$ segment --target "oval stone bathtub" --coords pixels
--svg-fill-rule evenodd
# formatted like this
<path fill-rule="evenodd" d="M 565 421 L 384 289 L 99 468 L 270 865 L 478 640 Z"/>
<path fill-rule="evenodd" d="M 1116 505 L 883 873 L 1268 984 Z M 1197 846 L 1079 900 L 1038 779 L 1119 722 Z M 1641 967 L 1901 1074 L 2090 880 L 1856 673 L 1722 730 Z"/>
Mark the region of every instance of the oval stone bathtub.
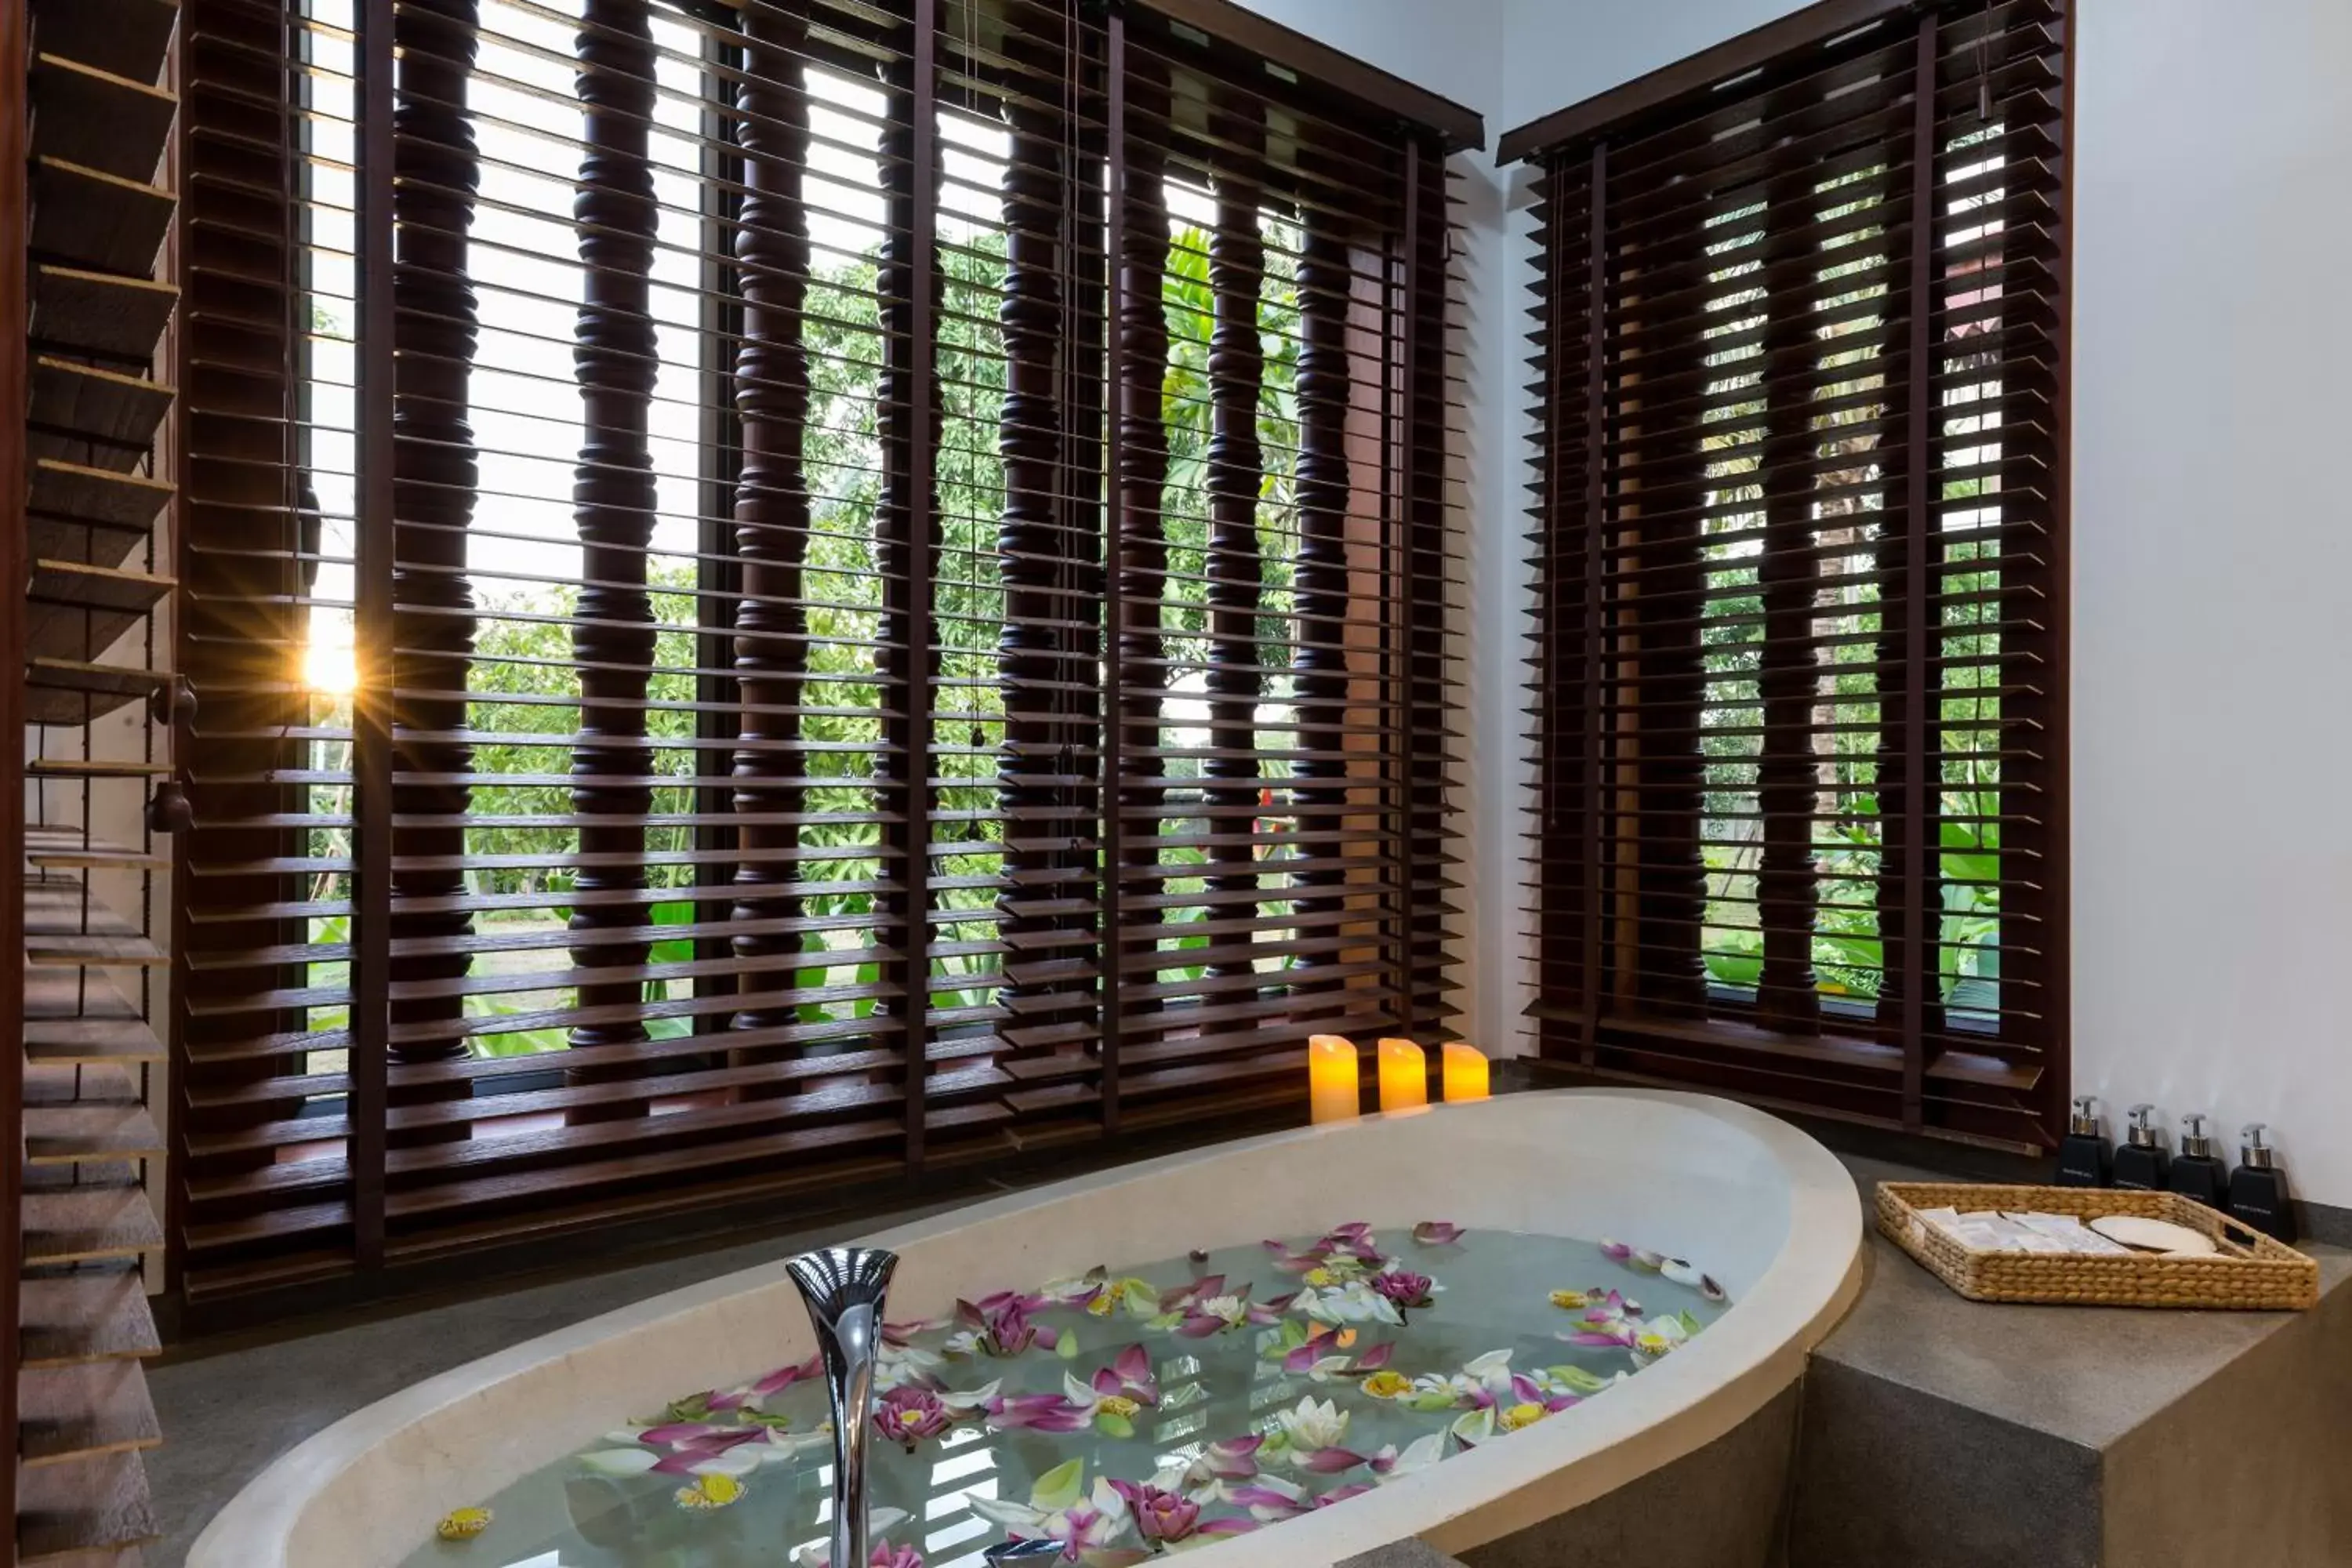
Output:
<path fill-rule="evenodd" d="M 1275 1237 L 1314 1236 L 1348 1218 L 1396 1231 L 1433 1217 L 1478 1230 L 1623 1240 L 1696 1265 L 1729 1291 L 1732 1306 L 1704 1332 L 1603 1395 L 1334 1506 L 1190 1553 L 1201 1568 L 1318 1568 L 1412 1536 L 1457 1553 L 1574 1509 L 1723 1436 L 1787 1388 L 1859 1288 L 1863 1237 L 1858 1196 L 1845 1168 L 1805 1133 L 1757 1111 L 1699 1095 L 1565 1089 L 1281 1133 L 1123 1167 L 972 1206 L 863 1239 L 902 1255 L 888 1309 L 893 1320 L 944 1313 L 961 1297 Z M 724 1388 L 813 1355 L 815 1340 L 781 1262 L 649 1300 L 436 1377 L 340 1422 L 278 1459 L 218 1514 L 192 1550 L 189 1568 L 396 1568 L 423 1544 L 449 1509 L 480 1500 L 690 1389 Z"/>

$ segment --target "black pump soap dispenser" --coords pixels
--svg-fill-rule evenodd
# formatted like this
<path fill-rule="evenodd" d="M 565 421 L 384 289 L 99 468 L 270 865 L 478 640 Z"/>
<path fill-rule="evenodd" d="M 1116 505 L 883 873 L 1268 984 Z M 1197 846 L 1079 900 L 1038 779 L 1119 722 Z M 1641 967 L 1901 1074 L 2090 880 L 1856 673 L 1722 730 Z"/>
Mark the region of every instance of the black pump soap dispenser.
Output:
<path fill-rule="evenodd" d="M 2254 1123 L 2242 1130 L 2242 1164 L 2231 1175 L 2229 1186 L 2229 1212 L 2241 1222 L 2291 1246 L 2297 1238 L 2297 1229 L 2284 1173 L 2276 1163 L 2275 1152 L 2264 1141 L 2265 1124 Z"/>
<path fill-rule="evenodd" d="M 2168 1161 L 2161 1142 L 2161 1132 L 2151 1121 L 2155 1108 L 2147 1103 L 2131 1107 L 2126 1143 L 2115 1152 L 2112 1172 L 2112 1184 L 2115 1188 L 2155 1191 L 2165 1189 Z"/>
<path fill-rule="evenodd" d="M 2168 1186 L 2171 1191 L 2218 1210 L 2225 1206 L 2229 1171 L 2223 1162 L 2213 1154 L 2212 1140 L 2204 1130 L 2209 1118 L 2200 1112 L 2184 1116 L 2180 1152 L 2169 1165 Z"/>
<path fill-rule="evenodd" d="M 2069 1131 L 2059 1149 L 2055 1184 L 2067 1187 L 2106 1187 L 2110 1183 L 2111 1151 L 2096 1113 L 2097 1100 L 2090 1096 L 2079 1096 L 2074 1099 Z"/>

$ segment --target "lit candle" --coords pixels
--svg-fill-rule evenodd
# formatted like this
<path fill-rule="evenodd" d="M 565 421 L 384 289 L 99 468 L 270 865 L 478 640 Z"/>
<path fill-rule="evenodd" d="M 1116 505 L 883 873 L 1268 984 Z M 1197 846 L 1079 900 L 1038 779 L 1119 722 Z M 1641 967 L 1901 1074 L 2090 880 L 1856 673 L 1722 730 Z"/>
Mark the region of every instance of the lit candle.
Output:
<path fill-rule="evenodd" d="M 1482 1100 L 1489 1098 L 1489 1064 L 1484 1054 L 1467 1043 L 1447 1042 L 1443 1046 L 1442 1063 L 1444 1099 L 1448 1103 Z"/>
<path fill-rule="evenodd" d="M 1427 1077 L 1425 1054 L 1419 1044 L 1402 1038 L 1382 1038 L 1379 1043 L 1379 1080 L 1381 1110 L 1386 1113 L 1423 1108 L 1427 1104 Z"/>
<path fill-rule="evenodd" d="M 1360 1113 L 1360 1057 L 1356 1046 L 1346 1037 L 1318 1034 L 1309 1037 L 1307 1051 L 1312 1122 L 1319 1124 L 1357 1119 Z"/>

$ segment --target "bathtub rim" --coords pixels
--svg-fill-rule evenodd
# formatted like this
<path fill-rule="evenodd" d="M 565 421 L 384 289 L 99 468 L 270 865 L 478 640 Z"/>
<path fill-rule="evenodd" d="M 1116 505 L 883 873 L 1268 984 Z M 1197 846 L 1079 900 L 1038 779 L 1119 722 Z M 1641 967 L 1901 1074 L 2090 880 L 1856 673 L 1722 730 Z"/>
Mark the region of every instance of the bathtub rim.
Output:
<path fill-rule="evenodd" d="M 1281 1528 L 1278 1536 L 1243 1535 L 1187 1553 L 1202 1568 L 1291 1568 L 1331 1564 L 1413 1535 L 1449 1553 L 1465 1551 L 1579 1507 L 1716 1440 L 1755 1414 L 1801 1375 L 1807 1354 L 1844 1313 L 1860 1289 L 1865 1259 L 1860 1198 L 1846 1167 L 1802 1129 L 1750 1107 L 1693 1092 L 1611 1087 L 1559 1089 L 1504 1097 L 1496 1105 L 1562 1100 L 1643 1100 L 1708 1118 L 1745 1134 L 1771 1156 L 1787 1183 L 1789 1232 L 1773 1261 L 1707 1333 L 1606 1399 L 1579 1408 L 1576 1419 L 1545 1423 Z M 295 1568 L 289 1552 L 315 1498 L 404 1428 L 446 1414 L 489 1387 L 563 1360 L 578 1349 L 782 1280 L 782 1258 L 638 1300 L 445 1371 L 341 1417 L 270 1462 L 213 1515 L 192 1547 L 185 1568 Z M 1360 1123 L 1292 1129 L 1111 1166 L 958 1207 L 856 1237 L 862 1244 L 904 1247 L 1039 1208 L 1090 1189 L 1163 1177 L 1246 1151 L 1332 1136 L 1390 1119 L 1369 1117 Z"/>

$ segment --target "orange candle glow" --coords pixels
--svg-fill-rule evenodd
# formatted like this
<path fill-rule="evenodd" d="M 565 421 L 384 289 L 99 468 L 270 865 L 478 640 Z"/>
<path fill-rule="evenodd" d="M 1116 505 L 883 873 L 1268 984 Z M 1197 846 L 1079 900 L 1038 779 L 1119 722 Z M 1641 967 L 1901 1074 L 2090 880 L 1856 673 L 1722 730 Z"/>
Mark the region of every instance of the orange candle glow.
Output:
<path fill-rule="evenodd" d="M 1489 1098 L 1489 1064 L 1483 1053 L 1468 1044 L 1457 1041 L 1444 1043 L 1442 1052 L 1442 1066 L 1444 1100 L 1449 1103 L 1482 1100 Z"/>
<path fill-rule="evenodd" d="M 1359 1051 L 1353 1042 L 1342 1037 L 1320 1035 L 1310 1037 L 1307 1046 L 1311 1119 L 1316 1124 L 1358 1119 L 1360 1113 L 1360 1073 Z"/>
<path fill-rule="evenodd" d="M 1379 1043 L 1379 1080 L 1381 1109 L 1385 1113 L 1423 1108 L 1427 1102 L 1427 1071 L 1425 1053 L 1418 1044 L 1401 1038 L 1382 1038 Z"/>

